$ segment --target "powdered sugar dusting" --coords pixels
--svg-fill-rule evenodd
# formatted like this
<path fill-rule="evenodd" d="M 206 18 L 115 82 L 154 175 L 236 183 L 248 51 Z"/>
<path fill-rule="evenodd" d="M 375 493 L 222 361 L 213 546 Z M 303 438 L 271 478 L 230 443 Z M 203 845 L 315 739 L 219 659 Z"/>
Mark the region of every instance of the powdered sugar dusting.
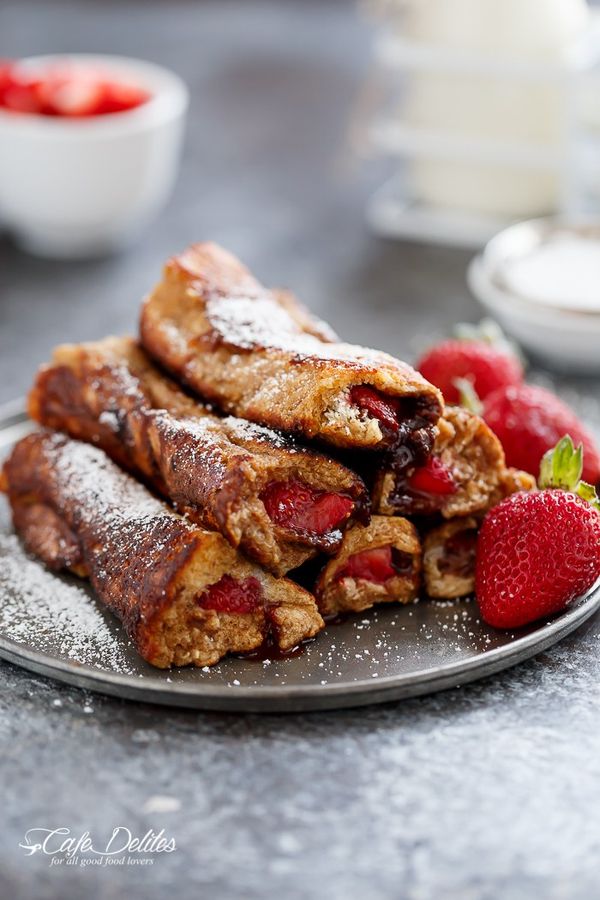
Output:
<path fill-rule="evenodd" d="M 290 436 L 283 434 L 265 426 L 259 425 L 246 420 L 230 416 L 225 418 L 223 422 L 227 429 L 232 440 L 251 441 L 258 441 L 263 442 L 269 446 L 285 450 L 291 453 L 299 452 L 300 448 Z"/>
<path fill-rule="evenodd" d="M 77 509 L 82 521 L 102 522 L 104 527 L 118 526 L 124 518 L 131 525 L 142 528 L 155 522 L 157 518 L 178 518 L 164 503 L 154 497 L 142 484 L 123 472 L 98 449 L 89 445 L 73 441 L 66 441 L 60 434 L 51 438 L 53 445 L 50 451 L 54 453 L 54 471 L 60 484 L 60 492 L 66 503 L 72 503 Z M 192 528 L 180 518 L 181 527 Z"/>
<path fill-rule="evenodd" d="M 345 368 L 384 368 L 397 377 L 418 377 L 409 365 L 381 351 L 340 342 L 326 343 L 312 332 L 303 331 L 295 320 L 274 298 L 269 291 L 253 295 L 224 296 L 217 293 L 207 299 L 205 309 L 206 317 L 214 333 L 225 345 L 242 351 L 263 350 L 274 350 L 289 353 L 292 358 L 318 364 L 326 362 L 334 366 L 338 361 Z M 253 365 L 253 361 L 245 358 L 245 354 L 240 357 L 231 357 L 230 362 L 246 369 Z M 178 330 L 165 318 L 160 327 L 168 332 L 169 339 L 173 339 L 173 332 Z M 181 346 L 181 335 L 178 334 L 177 346 Z"/>
<path fill-rule="evenodd" d="M 37 650 L 98 668 L 129 674 L 134 672 L 127 658 L 127 647 L 129 643 L 125 634 L 102 613 L 90 595 L 84 588 L 73 581 L 57 577 L 38 562 L 28 556 L 15 535 L 0 533 L 0 630 L 3 636 L 19 644 L 34 646 Z"/>

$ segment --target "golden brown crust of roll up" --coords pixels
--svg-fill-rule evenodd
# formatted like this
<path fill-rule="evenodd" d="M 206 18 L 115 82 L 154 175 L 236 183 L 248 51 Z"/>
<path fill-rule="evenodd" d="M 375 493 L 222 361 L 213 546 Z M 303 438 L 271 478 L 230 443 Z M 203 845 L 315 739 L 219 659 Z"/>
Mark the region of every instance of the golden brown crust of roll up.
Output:
<path fill-rule="evenodd" d="M 212 665 L 228 652 L 246 652 L 257 649 L 269 634 L 282 651 L 319 632 L 323 624 L 311 595 L 286 579 L 277 580 L 238 554 L 219 533 L 204 530 L 175 513 L 114 464 L 97 448 L 46 431 L 24 437 L 14 448 L 3 469 L 1 485 L 10 498 L 14 524 L 29 549 L 55 570 L 65 569 L 88 576 L 99 598 L 121 621 L 141 656 L 155 666 L 184 665 Z M 252 587 L 258 599 L 244 612 L 204 605 L 208 592 L 226 578 Z"/>
<path fill-rule="evenodd" d="M 497 437 L 480 417 L 461 407 L 448 405 L 438 423 L 433 453 L 451 473 L 456 486 L 455 493 L 434 495 L 420 494 L 411 490 L 406 483 L 416 468 L 410 464 L 406 468 L 396 466 L 392 450 L 378 475 L 373 492 L 373 510 L 386 515 L 423 515 L 440 514 L 446 519 L 474 514 L 488 508 L 499 489 L 506 472 L 504 452 Z"/>
<path fill-rule="evenodd" d="M 269 518 L 259 494 L 268 483 L 298 480 L 317 491 L 342 493 L 356 503 L 351 518 L 364 519 L 368 502 L 363 482 L 347 468 L 315 451 L 300 447 L 291 440 L 263 427 L 231 417 L 221 418 L 190 397 L 153 365 L 143 350 L 131 338 L 108 338 L 100 342 L 57 347 L 51 364 L 41 369 L 29 397 L 29 412 L 36 421 L 101 447 L 122 466 L 140 476 L 195 521 L 222 534 L 231 542 L 278 576 L 296 567 L 320 551 L 332 553 L 340 546 L 346 522 L 323 535 L 299 533 L 278 526 Z"/>
<path fill-rule="evenodd" d="M 414 526 L 404 518 L 375 516 L 368 526 L 355 525 L 346 533 L 338 554 L 327 563 L 318 580 L 315 591 L 319 608 L 324 616 L 363 611 L 377 604 L 397 602 L 408 603 L 418 596 L 421 578 L 421 547 L 419 537 Z M 400 570 L 392 577 L 382 583 L 343 575 L 343 571 L 351 558 L 365 551 L 375 550 L 391 546 L 401 557 L 396 556 Z"/>
<path fill-rule="evenodd" d="M 440 415 L 443 403 L 440 392 L 408 365 L 380 352 L 341 343 L 325 342 L 314 326 L 291 314 L 272 291 L 266 290 L 236 258 L 212 243 L 196 244 L 167 263 L 162 280 L 144 303 L 141 319 L 141 340 L 148 352 L 194 391 L 231 414 L 284 431 L 318 439 L 340 447 L 375 449 L 392 444 L 396 438 L 383 430 L 379 420 L 349 401 L 352 387 L 369 386 L 390 399 L 401 401 L 400 418 L 413 429 L 422 425 L 430 428 Z"/>

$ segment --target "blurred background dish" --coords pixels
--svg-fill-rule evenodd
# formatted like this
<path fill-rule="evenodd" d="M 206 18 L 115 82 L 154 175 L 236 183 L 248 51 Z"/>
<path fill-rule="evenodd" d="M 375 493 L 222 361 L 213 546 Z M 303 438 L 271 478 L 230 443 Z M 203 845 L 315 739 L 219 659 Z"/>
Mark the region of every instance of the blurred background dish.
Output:
<path fill-rule="evenodd" d="M 531 353 L 551 368 L 584 374 L 600 373 L 600 219 L 572 222 L 548 217 L 516 224 L 499 233 L 471 263 L 468 273 L 469 286 L 476 297 L 488 312 Z"/>
<path fill-rule="evenodd" d="M 21 64 L 35 72 L 57 64 L 99 70 L 118 83 L 135 85 L 148 93 L 148 100 L 133 108 L 111 113 L 74 117 L 19 112 L 0 107 L 0 144 L 2 148 L 2 164 L 0 168 L 0 220 L 27 250 L 45 256 L 72 258 L 100 254 L 119 248 L 133 239 L 159 212 L 170 195 L 176 175 L 188 98 L 187 88 L 179 77 L 169 70 L 155 64 L 117 56 L 72 54 L 29 58 Z"/>

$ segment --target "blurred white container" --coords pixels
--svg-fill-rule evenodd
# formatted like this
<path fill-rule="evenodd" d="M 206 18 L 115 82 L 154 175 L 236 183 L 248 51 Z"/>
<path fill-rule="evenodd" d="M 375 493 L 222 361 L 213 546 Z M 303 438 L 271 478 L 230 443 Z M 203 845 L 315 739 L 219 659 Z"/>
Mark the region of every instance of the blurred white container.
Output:
<path fill-rule="evenodd" d="M 423 72 L 411 78 L 405 110 L 406 120 L 417 127 L 442 129 L 447 133 L 481 138 L 490 141 L 530 142 L 541 149 L 560 151 L 564 138 L 565 113 L 561 86 L 554 83 L 502 78 L 481 71 L 477 78 L 468 73 L 452 72 L 443 75 Z M 564 51 L 582 32 L 588 21 L 588 11 L 584 0 L 481 0 L 420 0 L 407 6 L 407 34 L 414 40 L 503 60 L 508 64 L 515 61 L 561 66 L 565 62 Z M 560 183 L 556 172 L 541 167 L 535 170 L 474 160 L 448 161 L 422 158 L 413 160 L 412 169 L 417 194 L 426 201 L 438 205 L 510 217 L 527 217 L 555 208 L 559 200 Z"/>
<path fill-rule="evenodd" d="M 79 119 L 71 119 L 19 114 L 0 109 L 0 220 L 25 248 L 36 254 L 53 257 L 74 258 L 108 252 L 127 244 L 156 216 L 169 197 L 176 176 L 189 93 L 182 80 L 169 70 L 147 62 L 114 56 L 80 54 L 68 55 L 61 54 L 28 59 L 23 62 L 33 67 L 61 61 L 100 68 L 116 80 L 137 84 L 150 92 L 151 98 L 138 108 L 118 113 Z"/>
<path fill-rule="evenodd" d="M 403 30 L 406 35 L 419 42 L 495 55 L 499 54 L 524 59 L 540 58 L 555 59 L 557 50 L 578 36 L 587 24 L 589 12 L 586 0 L 482 0 L 402 0 L 406 11 Z"/>
<path fill-rule="evenodd" d="M 551 368 L 582 374 L 599 374 L 600 367 L 600 219 L 573 221 L 545 218 L 516 224 L 499 233 L 472 262 L 468 271 L 468 283 L 473 293 L 490 315 L 527 350 Z"/>
<path fill-rule="evenodd" d="M 600 52 L 600 31 L 583 0 L 443 0 L 397 0 L 383 4 L 388 26 L 375 47 L 380 79 L 387 86 L 387 105 L 372 123 L 371 138 L 374 151 L 401 160 L 402 174 L 383 187 L 370 204 L 369 218 L 374 228 L 387 234 L 408 235 L 465 244 L 480 244 L 511 220 L 580 206 L 580 161 L 575 161 L 586 77 L 593 75 Z M 596 131 L 596 158 L 600 147 L 600 130 Z"/>

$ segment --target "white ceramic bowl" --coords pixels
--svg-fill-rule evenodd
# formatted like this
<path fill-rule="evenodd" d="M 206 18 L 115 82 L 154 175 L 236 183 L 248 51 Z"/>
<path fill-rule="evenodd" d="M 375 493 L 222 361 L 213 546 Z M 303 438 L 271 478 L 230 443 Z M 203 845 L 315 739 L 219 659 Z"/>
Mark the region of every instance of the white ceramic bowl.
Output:
<path fill-rule="evenodd" d="M 493 318 L 531 354 L 542 361 L 551 369 L 587 375 L 600 373 L 600 314 L 567 311 L 528 303 L 501 288 L 492 280 L 481 256 L 477 256 L 470 264 L 467 276 L 469 286 L 474 295 Z"/>
<path fill-rule="evenodd" d="M 113 114 L 77 119 L 58 118 L 14 113 L 0 108 L 0 222 L 13 233 L 21 244 L 32 252 L 46 256 L 72 258 L 107 252 L 126 244 L 158 213 L 168 198 L 175 180 L 189 93 L 181 79 L 171 71 L 150 63 L 122 57 L 84 54 L 62 55 L 29 58 L 23 64 L 33 66 L 60 61 L 100 67 L 114 77 L 146 88 L 152 96 L 146 103 L 134 109 Z"/>

